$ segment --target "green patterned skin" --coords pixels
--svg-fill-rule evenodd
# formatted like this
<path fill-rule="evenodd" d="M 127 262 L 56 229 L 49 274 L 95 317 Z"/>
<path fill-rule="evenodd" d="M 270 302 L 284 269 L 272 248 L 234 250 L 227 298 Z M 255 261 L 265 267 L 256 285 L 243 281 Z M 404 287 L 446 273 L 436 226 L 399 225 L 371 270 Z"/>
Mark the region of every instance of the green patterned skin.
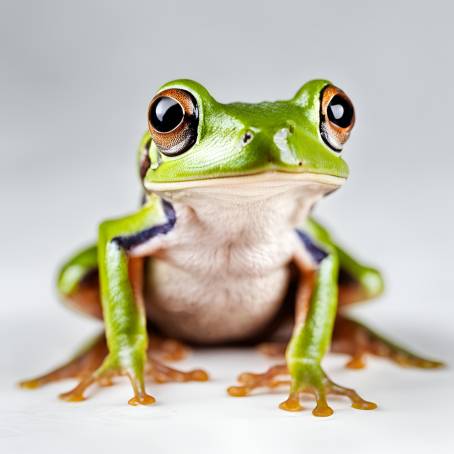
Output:
<path fill-rule="evenodd" d="M 164 85 L 159 91 L 169 88 L 180 88 L 189 91 L 197 100 L 199 107 L 199 124 L 197 141 L 189 152 L 177 157 L 162 156 L 159 167 L 148 172 L 145 178 L 145 184 L 150 183 L 171 182 L 253 174 L 271 170 L 295 173 L 313 173 L 348 178 L 348 166 L 339 154 L 329 149 L 320 138 L 319 127 L 320 92 L 330 82 L 323 80 L 316 80 L 306 83 L 291 100 L 250 104 L 242 103 L 220 104 L 198 83 L 187 80 L 177 80 Z M 293 131 L 288 140 L 290 152 L 286 153 L 277 147 L 273 139 L 274 135 L 283 128 L 289 128 Z M 254 138 L 245 148 L 242 142 L 246 132 L 253 134 Z M 158 153 L 156 145 L 152 143 L 150 154 L 153 162 Z M 142 140 L 142 144 L 151 139 L 148 131 Z"/>
<path fill-rule="evenodd" d="M 190 92 L 196 100 L 199 108 L 199 119 L 196 142 L 189 151 L 175 157 L 166 156 L 160 153 L 156 144 L 152 141 L 148 151 L 145 146 L 152 139 L 149 132 L 144 134 L 139 150 L 139 160 L 143 158 L 144 149 L 151 164 L 143 176 L 144 187 L 147 191 L 146 203 L 134 214 L 100 224 L 97 244 L 76 255 L 62 268 L 58 281 L 58 288 L 63 295 L 70 295 L 90 269 L 99 268 L 102 304 L 109 354 L 92 379 L 107 377 L 119 373 L 129 376 L 135 393 L 135 403 L 150 403 L 153 399 L 145 393 L 144 374 L 147 345 L 146 321 L 142 301 L 135 295 L 129 272 L 130 253 L 114 239 L 134 235 L 167 222 L 161 199 L 152 190 L 163 183 L 169 184 L 211 180 L 218 178 L 247 176 L 271 171 L 295 174 L 313 174 L 345 180 L 348 176 L 348 167 L 340 153 L 334 151 L 325 144 L 320 135 L 320 94 L 330 82 L 323 80 L 315 80 L 305 83 L 291 100 L 250 104 L 242 103 L 220 104 L 198 83 L 188 80 L 177 80 L 164 85 L 159 89 L 178 88 Z M 288 367 L 292 378 L 292 390 L 296 392 L 311 386 L 323 395 L 325 376 L 320 363 L 329 346 L 336 314 L 339 266 L 343 267 L 364 286 L 370 297 L 380 294 L 383 289 L 383 282 L 379 273 L 358 263 L 334 243 L 325 229 L 310 218 L 305 227 L 317 244 L 327 252 L 327 257 L 320 263 L 310 307 L 304 324 L 296 326 L 286 354 Z M 285 146 L 277 146 L 277 140 L 285 140 Z M 279 136 L 282 131 L 291 131 L 288 135 Z M 245 144 L 245 136 L 254 139 Z"/>

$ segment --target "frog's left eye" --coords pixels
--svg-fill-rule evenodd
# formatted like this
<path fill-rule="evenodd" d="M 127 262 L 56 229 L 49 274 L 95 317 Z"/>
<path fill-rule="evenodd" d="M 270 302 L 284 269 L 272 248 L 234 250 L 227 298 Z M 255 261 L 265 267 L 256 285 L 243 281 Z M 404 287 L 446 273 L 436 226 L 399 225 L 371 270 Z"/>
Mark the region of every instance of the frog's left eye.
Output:
<path fill-rule="evenodd" d="M 168 156 L 176 156 L 181 154 L 188 150 L 196 141 L 197 137 L 198 117 L 198 108 L 196 100 L 188 91 L 180 89 L 168 89 L 160 92 L 151 101 L 148 112 L 148 120 L 149 128 L 153 141 L 161 152 Z"/>
<path fill-rule="evenodd" d="M 322 90 L 320 100 L 320 133 L 325 143 L 332 149 L 337 152 L 341 151 L 343 146 L 348 139 L 355 122 L 355 115 L 353 106 L 347 95 L 340 89 L 332 85 L 328 85 Z"/>

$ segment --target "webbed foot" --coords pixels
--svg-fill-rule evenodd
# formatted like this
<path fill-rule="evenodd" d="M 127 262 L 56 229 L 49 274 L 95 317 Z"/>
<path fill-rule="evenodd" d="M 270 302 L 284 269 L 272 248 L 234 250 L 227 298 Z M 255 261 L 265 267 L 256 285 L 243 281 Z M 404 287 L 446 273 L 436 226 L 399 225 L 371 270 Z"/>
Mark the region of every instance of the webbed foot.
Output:
<path fill-rule="evenodd" d="M 327 404 L 327 396 L 330 395 L 344 396 L 350 399 L 353 409 L 369 410 L 377 408 L 376 404 L 363 399 L 353 390 L 336 384 L 330 380 L 320 366 L 314 363 L 302 363 L 296 366 L 296 371 L 291 378 L 289 372 L 287 365 L 283 364 L 271 367 L 264 373 L 243 373 L 238 378 L 239 386 L 231 386 L 227 391 L 229 395 L 236 397 L 241 397 L 246 396 L 256 389 L 263 389 L 272 390 L 281 386 L 289 386 L 290 390 L 288 398 L 278 406 L 283 410 L 293 412 L 303 410 L 300 400 L 301 395 L 308 393 L 312 394 L 316 401 L 316 405 L 312 412 L 314 416 L 329 416 L 333 414 L 333 409 Z"/>
<path fill-rule="evenodd" d="M 127 376 L 131 383 L 135 396 L 129 400 L 129 404 L 134 405 L 141 404 L 146 405 L 154 403 L 155 399 L 146 393 L 142 376 L 146 379 L 150 379 L 156 383 L 200 381 L 208 381 L 208 375 L 205 371 L 198 369 L 185 372 L 167 366 L 161 361 L 166 360 L 180 360 L 187 354 L 188 350 L 185 346 L 177 341 L 169 339 L 164 339 L 154 336 L 150 337 L 146 361 L 143 368 L 143 373 L 137 373 L 129 368 L 122 368 L 117 365 L 106 364 L 106 358 L 109 356 L 104 334 L 82 351 L 72 360 L 60 367 L 44 375 L 19 383 L 22 388 L 33 389 L 40 387 L 46 384 L 69 378 L 79 379 L 79 383 L 70 391 L 60 395 L 61 399 L 72 402 L 77 402 L 85 400 L 85 391 L 94 384 L 103 387 L 112 385 L 116 377 Z"/>
<path fill-rule="evenodd" d="M 69 391 L 59 395 L 60 399 L 70 402 L 79 402 L 85 400 L 85 391 L 94 384 L 101 386 L 108 386 L 112 385 L 115 378 L 121 376 L 128 376 L 133 390 L 134 396 L 127 402 L 131 405 L 149 405 L 155 403 L 155 398 L 146 392 L 143 380 L 139 370 L 134 367 L 128 368 L 120 366 L 116 361 L 112 361 L 108 355 L 103 363 L 99 368 L 83 377 L 75 387 Z"/>
<path fill-rule="evenodd" d="M 202 382 L 210 380 L 207 372 L 201 369 L 196 369 L 186 372 L 170 367 L 155 359 L 149 358 L 145 372 L 145 377 L 150 378 L 156 383 L 179 382 L 198 381 Z"/>
<path fill-rule="evenodd" d="M 281 364 L 269 368 L 265 373 L 259 373 L 245 372 L 240 374 L 237 379 L 239 386 L 232 386 L 227 389 L 228 394 L 233 397 L 243 397 L 248 395 L 253 391 L 262 388 L 269 389 L 274 389 L 284 385 L 288 385 L 291 383 L 289 378 L 285 378 L 288 374 L 288 370 L 286 364 Z"/>

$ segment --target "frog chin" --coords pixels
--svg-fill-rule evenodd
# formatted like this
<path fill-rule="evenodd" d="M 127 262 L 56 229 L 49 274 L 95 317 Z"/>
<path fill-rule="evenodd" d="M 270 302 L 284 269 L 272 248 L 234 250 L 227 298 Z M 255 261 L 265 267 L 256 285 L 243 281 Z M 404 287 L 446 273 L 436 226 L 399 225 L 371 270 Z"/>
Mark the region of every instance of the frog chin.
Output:
<path fill-rule="evenodd" d="M 291 173 L 272 171 L 268 171 L 256 174 L 240 176 L 234 176 L 173 182 L 146 182 L 145 187 L 147 191 L 157 194 L 167 199 L 178 201 L 183 201 L 187 199 L 212 199 L 229 203 L 245 203 L 263 200 L 290 193 L 294 193 L 296 197 L 320 198 L 335 191 L 344 184 L 346 178 L 323 174 L 309 173 Z"/>

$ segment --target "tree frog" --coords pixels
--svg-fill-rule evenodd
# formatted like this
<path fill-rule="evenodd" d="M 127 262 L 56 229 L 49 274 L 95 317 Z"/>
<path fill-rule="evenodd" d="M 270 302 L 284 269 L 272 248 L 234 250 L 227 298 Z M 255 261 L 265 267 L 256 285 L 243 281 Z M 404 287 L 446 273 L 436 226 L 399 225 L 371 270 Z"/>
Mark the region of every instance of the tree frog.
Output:
<path fill-rule="evenodd" d="M 105 333 L 66 364 L 45 375 L 21 383 L 28 389 L 68 377 L 80 380 L 75 388 L 60 397 L 68 401 L 83 401 L 85 390 L 92 385 L 110 385 L 116 376 L 127 376 L 132 386 L 131 405 L 152 404 L 155 400 L 146 390 L 144 381 L 206 381 L 209 375 L 203 370 L 182 371 L 166 366 L 166 360 L 176 359 L 185 353 L 184 343 L 206 345 L 264 342 L 262 350 L 283 360 L 263 373 L 243 373 L 228 391 L 231 396 L 244 396 L 259 388 L 289 387 L 288 398 L 279 405 L 282 410 L 301 411 L 300 395 L 307 392 L 315 397 L 314 416 L 329 416 L 333 412 L 327 400 L 330 395 L 347 396 L 356 409 L 374 409 L 376 404 L 363 399 L 355 391 L 332 382 L 320 364 L 328 349 L 350 355 L 348 367 L 362 368 L 366 353 L 388 358 L 401 365 L 428 368 L 440 367 L 442 363 L 425 359 L 394 344 L 345 314 L 346 306 L 381 295 L 385 284 L 379 271 L 358 261 L 336 243 L 331 234 L 310 215 L 317 202 L 342 186 L 350 173 L 342 153 L 355 122 L 354 108 L 347 94 L 327 80 L 312 80 L 303 85 L 289 101 L 221 104 L 202 85 L 190 80 L 176 80 L 163 85 L 148 105 L 148 129 L 140 143 L 137 164 L 144 195 L 141 207 L 130 215 L 101 222 L 96 243 L 74 255 L 60 270 L 57 287 L 62 298 L 70 307 L 104 320 Z"/>

